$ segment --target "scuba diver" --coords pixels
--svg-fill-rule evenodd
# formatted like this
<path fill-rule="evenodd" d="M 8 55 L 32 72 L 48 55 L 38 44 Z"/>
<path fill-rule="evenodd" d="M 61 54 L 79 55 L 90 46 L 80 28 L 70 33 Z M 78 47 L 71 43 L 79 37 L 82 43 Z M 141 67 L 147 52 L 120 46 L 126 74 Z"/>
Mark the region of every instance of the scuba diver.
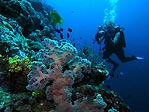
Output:
<path fill-rule="evenodd" d="M 123 30 L 120 26 L 116 26 L 112 23 L 107 23 L 109 24 L 105 24 L 105 27 L 100 26 L 99 25 L 98 30 L 95 36 L 95 40 L 96 40 L 98 44 L 102 44 L 101 43 L 104 39 L 104 45 L 106 45 L 102 48 L 103 52 L 103 56 L 102 59 L 106 62 L 112 63 L 113 65 L 113 67 L 111 71 L 110 72 L 110 76 L 114 77 L 114 73 L 116 69 L 116 68 L 120 65 L 109 57 L 113 54 L 113 53 L 117 55 L 116 56 L 122 61 L 120 62 L 128 62 L 134 60 L 145 59 L 142 57 L 138 57 L 134 56 L 128 57 L 125 56 L 125 53 L 123 48 L 127 47 L 126 46 L 126 44 Z"/>

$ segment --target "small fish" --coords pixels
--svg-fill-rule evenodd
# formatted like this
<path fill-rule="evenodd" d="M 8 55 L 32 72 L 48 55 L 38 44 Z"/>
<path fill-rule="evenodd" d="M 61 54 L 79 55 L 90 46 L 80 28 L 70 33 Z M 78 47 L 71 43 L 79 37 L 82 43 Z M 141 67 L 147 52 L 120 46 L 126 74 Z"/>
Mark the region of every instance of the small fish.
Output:
<path fill-rule="evenodd" d="M 89 47 L 85 46 L 82 48 L 82 53 L 83 51 L 84 55 L 88 55 L 89 53 Z"/>
<path fill-rule="evenodd" d="M 67 31 L 72 32 L 72 29 L 70 28 L 67 29 L 69 30 Z"/>
<path fill-rule="evenodd" d="M 54 30 L 58 33 L 60 33 L 62 32 L 58 29 L 56 29 Z"/>
<path fill-rule="evenodd" d="M 60 28 L 60 31 L 63 31 L 63 28 Z"/>
<path fill-rule="evenodd" d="M 63 39 L 63 35 L 64 34 L 60 33 L 60 38 Z"/>
<path fill-rule="evenodd" d="M 74 13 L 74 11 L 71 12 Z"/>
<path fill-rule="evenodd" d="M 75 43 L 73 45 L 75 48 Z"/>
<path fill-rule="evenodd" d="M 50 16 L 51 22 L 57 24 L 55 25 L 60 24 L 62 26 L 63 21 L 62 20 L 61 16 L 59 15 L 60 14 L 55 11 L 51 11 L 49 12 Z"/>
<path fill-rule="evenodd" d="M 68 34 L 67 32 L 67 38 L 71 37 L 70 36 L 69 32 Z"/>

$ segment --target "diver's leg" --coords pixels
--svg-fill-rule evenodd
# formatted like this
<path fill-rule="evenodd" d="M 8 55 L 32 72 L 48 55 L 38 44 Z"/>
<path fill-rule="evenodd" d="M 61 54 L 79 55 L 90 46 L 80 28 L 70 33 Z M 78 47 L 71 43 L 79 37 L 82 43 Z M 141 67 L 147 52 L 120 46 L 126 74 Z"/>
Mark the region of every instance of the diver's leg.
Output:
<path fill-rule="evenodd" d="M 115 61 L 110 58 L 110 57 L 113 53 L 113 51 L 111 50 L 105 50 L 103 53 L 103 59 L 107 62 L 111 63 L 113 66 L 113 67 L 110 72 L 110 76 L 114 77 L 114 73 L 116 69 L 119 65 L 119 64 L 115 62 Z"/>
<path fill-rule="evenodd" d="M 119 64 L 115 62 L 115 61 L 110 58 L 108 58 L 107 62 L 114 64 L 113 65 L 112 69 L 108 72 L 110 72 L 110 76 L 114 77 L 114 73 L 119 65 Z"/>
<path fill-rule="evenodd" d="M 119 59 L 123 62 L 127 62 L 133 60 L 134 60 L 138 59 L 134 56 L 129 57 L 125 57 L 125 53 L 123 48 L 119 48 L 115 50 L 115 53 Z"/>
<path fill-rule="evenodd" d="M 113 50 L 105 48 L 105 50 L 103 52 L 103 58 L 105 61 L 108 60 L 111 55 L 112 55 L 113 51 Z"/>
<path fill-rule="evenodd" d="M 119 66 L 119 64 L 115 62 L 115 61 L 110 58 L 108 58 L 107 61 L 108 62 L 113 64 L 115 69 Z"/>
<path fill-rule="evenodd" d="M 110 58 L 110 56 L 114 53 L 113 50 L 109 49 L 106 49 L 103 53 L 103 59 L 108 62 L 113 64 L 115 68 L 117 68 L 119 64 L 115 62 L 115 61 Z"/>

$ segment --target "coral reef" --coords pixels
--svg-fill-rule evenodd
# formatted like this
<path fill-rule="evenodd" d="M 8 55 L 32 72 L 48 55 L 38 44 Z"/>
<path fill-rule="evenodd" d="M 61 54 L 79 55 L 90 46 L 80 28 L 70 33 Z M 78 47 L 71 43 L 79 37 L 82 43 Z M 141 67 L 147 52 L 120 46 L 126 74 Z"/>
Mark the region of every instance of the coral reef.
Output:
<path fill-rule="evenodd" d="M 58 40 L 55 36 L 55 25 L 57 24 L 52 23 L 50 14 L 53 10 L 50 6 L 42 7 L 46 5 L 42 5 L 41 0 L 33 1 L 35 0 L 0 0 L 0 45 L 1 49 L 0 54 L 0 111 L 5 112 L 72 112 L 109 112 L 113 111 L 118 112 L 130 112 L 129 108 L 118 94 L 113 91 L 108 90 L 104 88 L 103 82 L 108 78 L 109 72 L 103 63 L 93 63 L 90 57 L 90 52 L 88 52 L 88 49 L 84 49 L 82 53 L 78 53 L 78 51 L 71 43 L 66 40 Z M 88 57 L 87 59 L 83 56 L 79 55 L 84 53 Z"/>
<path fill-rule="evenodd" d="M 33 31 L 37 29 L 43 30 L 42 29 L 48 24 L 49 24 L 48 18 L 46 18 L 48 15 L 47 13 L 46 15 L 46 10 L 44 16 L 43 13 L 39 12 L 36 11 L 33 7 L 30 2 L 28 2 L 25 0 L 1 0 L 0 5 L 1 8 L 0 9 L 1 14 L 5 16 L 6 17 L 14 19 L 19 23 L 19 25 L 23 28 L 22 33 L 26 36 L 32 32 Z M 41 6 L 39 7 L 42 7 L 42 3 Z M 44 17 L 45 15 L 46 17 Z"/>
<path fill-rule="evenodd" d="M 9 18 L 9 19 L 0 14 L 0 36 L 1 34 L 0 39 L 0 47 L 2 48 L 1 51 L 1 55 L 4 55 L 5 57 L 10 56 L 20 55 L 21 57 L 25 57 L 25 53 L 23 52 L 29 52 L 28 49 L 27 39 L 22 35 L 22 29 L 15 20 Z"/>

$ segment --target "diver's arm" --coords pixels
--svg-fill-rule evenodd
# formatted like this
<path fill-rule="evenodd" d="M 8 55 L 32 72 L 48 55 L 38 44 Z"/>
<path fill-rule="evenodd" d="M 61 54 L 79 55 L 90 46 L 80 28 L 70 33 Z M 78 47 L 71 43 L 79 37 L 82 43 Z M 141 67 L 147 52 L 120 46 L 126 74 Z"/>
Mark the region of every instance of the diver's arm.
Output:
<path fill-rule="evenodd" d="M 99 45 L 104 39 L 104 33 L 106 32 L 102 31 L 99 31 L 96 35 L 95 37 L 97 42 L 98 42 Z"/>
<path fill-rule="evenodd" d="M 104 36 L 103 36 L 99 38 L 98 41 L 99 44 L 104 40 Z"/>
<path fill-rule="evenodd" d="M 116 44 L 120 37 L 120 32 L 117 32 L 115 35 L 114 40 L 113 38 L 113 43 Z"/>

